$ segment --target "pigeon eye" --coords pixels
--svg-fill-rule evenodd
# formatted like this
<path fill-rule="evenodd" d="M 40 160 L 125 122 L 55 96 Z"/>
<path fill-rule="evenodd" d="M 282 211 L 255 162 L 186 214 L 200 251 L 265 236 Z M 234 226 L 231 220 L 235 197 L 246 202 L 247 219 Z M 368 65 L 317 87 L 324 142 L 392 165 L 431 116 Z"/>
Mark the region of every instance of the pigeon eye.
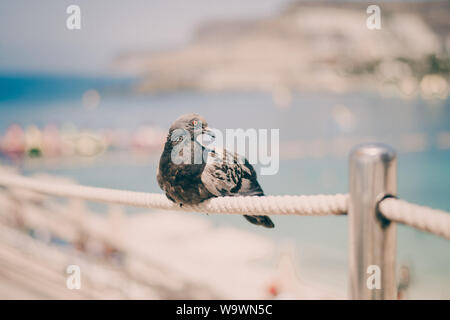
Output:
<path fill-rule="evenodd" d="M 175 140 L 179 142 L 183 140 L 183 136 L 180 136 Z"/>
<path fill-rule="evenodd" d="M 197 120 L 193 120 L 192 123 L 194 126 L 197 126 L 198 122 Z"/>

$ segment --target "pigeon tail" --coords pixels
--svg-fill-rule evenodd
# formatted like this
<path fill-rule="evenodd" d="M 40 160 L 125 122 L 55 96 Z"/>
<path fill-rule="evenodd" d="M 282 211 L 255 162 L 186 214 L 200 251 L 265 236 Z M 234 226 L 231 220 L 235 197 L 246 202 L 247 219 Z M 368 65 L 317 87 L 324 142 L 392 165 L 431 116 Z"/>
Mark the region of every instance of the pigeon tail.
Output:
<path fill-rule="evenodd" d="M 274 228 L 274 224 L 271 219 L 267 216 L 256 216 L 244 215 L 244 216 L 250 223 L 263 226 L 267 228 Z"/>
<path fill-rule="evenodd" d="M 266 228 L 274 228 L 275 226 L 271 219 L 267 216 L 261 215 L 244 215 L 244 218 L 248 221 L 253 224 L 262 226 Z M 258 183 L 255 180 L 256 187 L 253 188 L 253 190 L 250 190 L 244 193 L 245 192 L 240 192 L 239 195 L 250 196 L 264 196 L 264 193 Z"/>

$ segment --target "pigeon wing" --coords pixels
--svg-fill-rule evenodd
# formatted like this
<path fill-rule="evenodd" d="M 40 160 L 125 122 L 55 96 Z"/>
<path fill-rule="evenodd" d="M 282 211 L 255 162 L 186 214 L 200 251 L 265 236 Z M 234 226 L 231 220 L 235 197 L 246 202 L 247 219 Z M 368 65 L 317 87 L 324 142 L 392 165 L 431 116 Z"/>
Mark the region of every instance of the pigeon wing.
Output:
<path fill-rule="evenodd" d="M 235 153 L 232 153 L 224 149 L 216 150 L 208 152 L 208 160 L 201 176 L 201 180 L 206 189 L 215 196 L 235 196 L 239 195 L 244 196 L 263 196 L 264 194 L 262 189 L 257 181 L 256 173 L 252 165 L 243 157 Z M 274 228 L 274 224 L 268 216 L 258 215 L 244 215 L 245 219 L 254 224 L 263 226 L 267 228 Z"/>
<path fill-rule="evenodd" d="M 206 165 L 201 176 L 201 180 L 207 190 L 215 196 L 233 196 L 237 195 L 248 196 L 259 196 L 263 195 L 263 191 L 257 181 L 256 177 L 256 173 L 252 165 L 243 157 L 235 153 L 232 153 L 224 149 L 217 149 L 209 151 Z"/>

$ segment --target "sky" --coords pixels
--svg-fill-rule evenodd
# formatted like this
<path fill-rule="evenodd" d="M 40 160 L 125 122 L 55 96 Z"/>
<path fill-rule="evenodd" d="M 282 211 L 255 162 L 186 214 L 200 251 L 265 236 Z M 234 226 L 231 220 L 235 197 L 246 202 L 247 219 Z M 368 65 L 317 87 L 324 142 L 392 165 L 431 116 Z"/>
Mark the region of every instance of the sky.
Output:
<path fill-rule="evenodd" d="M 241 18 L 253 18 L 272 15 L 292 0 L 225 0 L 131 0 L 127 1 L 113 0 L 38 0 L 34 1 L 24 0 L 1 0 L 0 5 L 0 73 L 34 73 L 96 75 L 111 72 L 111 63 L 119 54 L 131 51 L 176 47 L 188 42 L 199 23 L 218 19 Z M 70 30 L 66 29 L 67 7 L 73 3 L 81 8 L 81 30 Z"/>

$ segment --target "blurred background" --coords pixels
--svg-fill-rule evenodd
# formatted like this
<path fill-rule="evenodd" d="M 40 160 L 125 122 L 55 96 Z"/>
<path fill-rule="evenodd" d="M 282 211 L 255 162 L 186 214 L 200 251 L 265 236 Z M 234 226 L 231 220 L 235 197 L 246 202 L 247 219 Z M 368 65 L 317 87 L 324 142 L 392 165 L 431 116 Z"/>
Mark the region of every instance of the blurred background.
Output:
<path fill-rule="evenodd" d="M 408 201 L 450 211 L 450 1 L 377 1 L 381 9 L 381 30 L 369 30 L 366 26 L 368 1 L 301 1 L 287 0 L 257 1 L 158 0 L 126 2 L 106 0 L 39 1 L 5 0 L 0 3 L 0 168 L 45 180 L 148 192 L 161 192 L 155 178 L 160 152 L 171 122 L 183 113 L 196 112 L 208 119 L 210 126 L 218 129 L 235 128 L 280 129 L 280 169 L 277 175 L 258 177 L 266 194 L 280 195 L 347 193 L 347 155 L 354 145 L 364 142 L 384 142 L 398 150 L 398 196 Z M 274 217 L 275 230 L 257 228 L 237 216 L 162 212 L 89 203 L 72 199 L 57 199 L 4 187 L 0 193 L 0 298 L 238 298 L 346 299 L 347 295 L 347 219 L 343 217 Z M 398 275 L 401 298 L 450 299 L 450 242 L 405 226 L 398 226 Z M 66 8 L 73 3 L 81 8 L 81 30 L 66 29 Z M 81 290 L 66 289 L 67 265 L 81 266 Z"/>

